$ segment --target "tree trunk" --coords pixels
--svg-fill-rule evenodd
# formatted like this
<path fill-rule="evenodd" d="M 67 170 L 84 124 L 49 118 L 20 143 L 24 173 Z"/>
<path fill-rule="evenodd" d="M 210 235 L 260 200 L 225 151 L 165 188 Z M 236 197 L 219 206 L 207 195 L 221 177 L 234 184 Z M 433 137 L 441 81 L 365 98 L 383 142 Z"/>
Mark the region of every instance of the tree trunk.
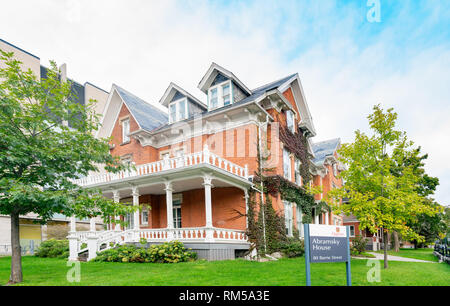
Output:
<path fill-rule="evenodd" d="M 389 232 L 385 231 L 383 236 L 384 252 L 384 268 L 387 269 L 388 267 L 388 257 L 387 250 L 389 242 L 388 241 L 388 233 Z"/>
<path fill-rule="evenodd" d="M 394 242 L 394 250 L 395 252 L 399 252 L 400 246 L 399 238 L 398 234 L 399 233 L 395 231 L 393 232 Z"/>
<path fill-rule="evenodd" d="M 9 284 L 20 283 L 23 279 L 22 271 L 21 256 L 20 238 L 19 229 L 19 213 L 11 213 L 11 244 L 12 248 L 11 267 L 11 272 L 10 277 Z"/>

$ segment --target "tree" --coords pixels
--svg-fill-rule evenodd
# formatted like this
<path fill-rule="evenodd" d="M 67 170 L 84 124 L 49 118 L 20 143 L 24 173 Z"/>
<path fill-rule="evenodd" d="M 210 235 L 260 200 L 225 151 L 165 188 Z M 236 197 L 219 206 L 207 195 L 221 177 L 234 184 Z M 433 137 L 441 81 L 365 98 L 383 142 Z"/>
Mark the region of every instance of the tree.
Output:
<path fill-rule="evenodd" d="M 83 218 L 101 216 L 105 218 L 132 212 L 134 208 L 118 204 L 105 198 L 96 190 L 86 190 L 73 183 L 73 180 L 86 175 L 91 171 L 97 171 L 100 164 L 105 166 L 106 170 L 116 172 L 125 168 L 117 158 L 112 157 L 109 153 L 108 139 L 96 139 L 93 135 L 99 124 L 99 119 L 93 111 L 94 100 L 85 106 L 75 103 L 70 82 L 62 82 L 56 64 L 52 62 L 46 79 L 38 80 L 31 70 L 24 71 L 21 67 L 21 62 L 13 58 L 13 54 L 0 50 L 0 136 L 0 213 L 11 216 L 11 242 L 12 250 L 10 283 L 22 282 L 22 272 L 19 230 L 19 216 L 35 212 L 43 224 L 56 213 Z"/>
<path fill-rule="evenodd" d="M 403 168 L 407 166 L 411 166 L 414 174 L 419 177 L 416 187 L 416 192 L 424 198 L 424 204 L 435 208 L 440 211 L 443 209 L 429 197 L 435 192 L 436 188 L 439 184 L 439 179 L 426 174 L 424 167 L 424 161 L 428 158 L 428 154 L 421 155 L 421 147 L 408 151 L 398 149 L 393 151 L 393 165 L 391 169 L 391 174 L 398 176 L 402 175 Z M 439 234 L 443 231 L 443 225 L 442 220 L 443 216 L 442 211 L 432 216 L 425 214 L 419 214 L 416 223 L 409 223 L 408 226 L 414 228 L 415 232 L 424 237 L 424 243 L 429 243 L 439 238 Z M 397 253 L 400 247 L 399 236 L 397 232 L 393 232 L 394 240 L 394 249 Z M 415 247 L 422 244 L 415 240 L 413 240 Z"/>
<path fill-rule="evenodd" d="M 384 267 L 388 269 L 387 248 L 388 233 L 395 231 L 407 239 L 416 239 L 421 242 L 424 238 L 411 228 L 408 224 L 417 222 L 417 215 L 424 213 L 431 216 L 437 213 L 437 210 L 424 204 L 424 197 L 416 190 L 421 178 L 415 173 L 412 165 L 403 165 L 399 174 L 395 176 L 391 171 L 395 164 L 395 154 L 401 154 L 405 155 L 412 150 L 413 143 L 407 139 L 406 133 L 395 130 L 397 115 L 392 108 L 384 112 L 379 104 L 373 107 L 373 113 L 368 116 L 370 129 L 374 132 L 370 137 L 358 130 L 355 133 L 355 142 L 343 145 L 339 151 L 340 159 L 348 168 L 341 173 L 345 183 L 344 187 L 332 190 L 329 194 L 328 202 L 332 205 L 337 199 L 345 197 L 349 199 L 348 203 L 344 203 L 339 206 L 333 206 L 336 213 L 354 214 L 360 222 L 361 229 L 368 229 L 374 234 L 380 227 L 383 232 L 385 245 L 384 250 Z"/>

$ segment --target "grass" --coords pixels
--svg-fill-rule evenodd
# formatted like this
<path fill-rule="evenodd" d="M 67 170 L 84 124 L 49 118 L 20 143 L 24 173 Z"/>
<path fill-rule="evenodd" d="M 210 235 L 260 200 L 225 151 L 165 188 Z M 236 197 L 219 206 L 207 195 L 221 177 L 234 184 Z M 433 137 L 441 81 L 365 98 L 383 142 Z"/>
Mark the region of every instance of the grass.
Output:
<path fill-rule="evenodd" d="M 173 264 L 107 263 L 81 263 L 81 283 L 71 283 L 66 280 L 66 275 L 70 268 L 65 259 L 39 258 L 26 255 L 23 259 L 24 282 L 19 285 L 39 285 L 43 286 L 66 285 L 181 285 L 216 286 L 220 285 L 251 286 L 305 285 L 305 265 L 304 258 L 282 259 L 278 261 L 266 262 L 253 262 L 242 260 L 209 262 L 201 261 Z M 450 285 L 450 265 L 446 264 L 395 262 L 390 262 L 388 271 L 383 269 L 383 264 L 380 260 L 381 276 L 381 283 L 368 283 L 366 275 L 373 266 L 367 266 L 367 260 L 356 259 L 351 262 L 353 285 Z M 316 263 L 311 265 L 312 285 L 326 285 L 333 286 L 346 285 L 345 263 Z M 7 283 L 10 272 L 10 257 L 2 257 L 0 261 L 0 284 Z"/>
<path fill-rule="evenodd" d="M 401 248 L 399 252 L 391 251 L 393 250 L 388 250 L 388 255 L 410 258 L 429 261 L 438 262 L 438 258 L 434 255 L 433 254 L 433 249 L 429 248 L 421 249 L 415 249 Z M 383 254 L 384 250 L 379 250 L 381 251 L 377 251 L 377 253 Z"/>

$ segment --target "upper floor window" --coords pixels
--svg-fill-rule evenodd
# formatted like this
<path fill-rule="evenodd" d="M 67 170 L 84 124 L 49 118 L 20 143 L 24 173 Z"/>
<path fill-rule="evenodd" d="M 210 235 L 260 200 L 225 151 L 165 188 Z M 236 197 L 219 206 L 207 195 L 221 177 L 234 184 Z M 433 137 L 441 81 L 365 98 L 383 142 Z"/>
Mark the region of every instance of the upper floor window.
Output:
<path fill-rule="evenodd" d="M 337 170 L 337 165 L 335 162 L 332 167 L 333 167 L 333 174 L 336 178 L 337 177 L 337 173 L 338 175 Z"/>
<path fill-rule="evenodd" d="M 209 104 L 209 109 L 211 110 L 220 107 L 228 105 L 232 103 L 232 85 L 231 80 L 227 80 L 227 81 L 217 85 L 213 86 L 208 90 Z"/>
<path fill-rule="evenodd" d="M 128 117 L 127 119 L 123 120 L 122 123 L 122 143 L 125 143 L 130 141 L 130 137 L 128 135 L 130 132 L 130 121 Z"/>
<path fill-rule="evenodd" d="M 284 177 L 289 180 L 291 180 L 291 161 L 289 151 L 288 151 L 285 149 L 283 149 L 283 163 Z"/>
<path fill-rule="evenodd" d="M 296 158 L 295 161 L 295 181 L 297 185 L 301 185 L 301 177 L 300 170 L 301 164 L 300 160 Z"/>
<path fill-rule="evenodd" d="M 188 110 L 187 109 L 187 100 L 186 98 L 182 98 L 182 99 L 172 102 L 169 105 L 169 119 L 170 123 L 174 123 L 175 122 L 186 119 L 187 117 Z"/>
<path fill-rule="evenodd" d="M 286 111 L 286 120 L 288 129 L 293 133 L 295 133 L 294 118 L 293 112 L 291 110 L 287 110 L 289 111 Z"/>

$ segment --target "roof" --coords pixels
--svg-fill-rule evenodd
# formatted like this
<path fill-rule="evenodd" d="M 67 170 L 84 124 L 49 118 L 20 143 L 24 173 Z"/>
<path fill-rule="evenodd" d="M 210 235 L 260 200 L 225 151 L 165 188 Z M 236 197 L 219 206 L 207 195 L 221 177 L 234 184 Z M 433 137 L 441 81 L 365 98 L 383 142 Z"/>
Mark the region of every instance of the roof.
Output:
<path fill-rule="evenodd" d="M 249 96 L 238 102 L 246 102 L 255 100 L 259 97 L 261 96 L 268 91 L 276 89 L 295 76 L 297 74 L 293 74 L 278 80 L 259 87 L 250 91 L 253 93 Z"/>
<path fill-rule="evenodd" d="M 315 158 L 313 161 L 316 165 L 320 165 L 323 164 L 327 157 L 335 155 L 334 154 L 334 153 L 338 148 L 341 142 L 339 137 L 334 139 L 328 140 L 315 143 L 312 144 L 312 148 L 315 156 Z"/>
<path fill-rule="evenodd" d="M 151 105 L 145 101 L 136 96 L 122 88 L 116 85 L 114 85 L 119 94 L 140 127 L 145 130 L 151 131 L 163 125 L 167 124 L 168 120 L 168 116 L 162 111 Z"/>
<path fill-rule="evenodd" d="M 201 107 L 204 111 L 208 107 L 202 102 L 194 96 L 179 86 L 172 82 L 171 82 L 165 92 L 163 96 L 160 100 L 159 103 L 167 107 L 170 101 L 174 96 L 176 91 L 177 92 L 189 98 Z"/>

